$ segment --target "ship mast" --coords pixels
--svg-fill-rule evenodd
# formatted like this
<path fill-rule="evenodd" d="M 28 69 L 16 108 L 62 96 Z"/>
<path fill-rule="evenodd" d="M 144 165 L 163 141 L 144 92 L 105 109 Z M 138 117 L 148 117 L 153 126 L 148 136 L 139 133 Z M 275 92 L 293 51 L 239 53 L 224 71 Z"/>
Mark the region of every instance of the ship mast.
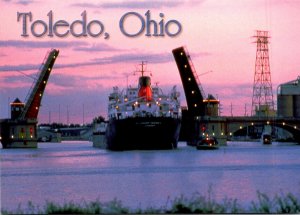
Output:
<path fill-rule="evenodd" d="M 140 64 L 142 68 L 142 70 L 140 71 L 142 74 L 142 78 L 144 75 L 144 71 L 145 73 L 144 69 L 144 65 L 146 65 L 144 60 L 143 62 L 142 60 L 142 63 Z"/>

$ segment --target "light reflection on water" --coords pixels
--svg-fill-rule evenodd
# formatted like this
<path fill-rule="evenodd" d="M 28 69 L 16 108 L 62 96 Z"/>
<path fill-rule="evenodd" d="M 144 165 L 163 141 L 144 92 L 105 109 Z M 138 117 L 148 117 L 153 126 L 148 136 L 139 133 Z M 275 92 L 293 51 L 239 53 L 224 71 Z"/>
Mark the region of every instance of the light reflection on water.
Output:
<path fill-rule="evenodd" d="M 1 149 L 1 198 L 2 208 L 11 209 L 17 208 L 19 202 L 25 205 L 29 200 L 36 204 L 43 205 L 46 200 L 62 203 L 66 201 L 95 200 L 108 201 L 118 198 L 126 205 L 132 207 L 163 206 L 169 197 L 173 198 L 183 194 L 188 197 L 197 192 L 206 194 L 211 186 L 215 200 L 220 201 L 226 197 L 231 198 L 237 198 L 240 203 L 248 205 L 252 200 L 256 200 L 256 191 L 260 191 L 272 196 L 281 192 L 291 192 L 300 198 L 300 146 L 292 143 L 274 143 L 270 145 L 262 145 L 257 142 L 229 142 L 227 146 L 222 147 L 218 150 L 208 151 L 197 150 L 182 143 L 177 150 L 157 151 L 136 151 L 114 152 L 93 148 L 91 142 L 64 142 L 62 143 L 39 143 L 39 149 Z"/>

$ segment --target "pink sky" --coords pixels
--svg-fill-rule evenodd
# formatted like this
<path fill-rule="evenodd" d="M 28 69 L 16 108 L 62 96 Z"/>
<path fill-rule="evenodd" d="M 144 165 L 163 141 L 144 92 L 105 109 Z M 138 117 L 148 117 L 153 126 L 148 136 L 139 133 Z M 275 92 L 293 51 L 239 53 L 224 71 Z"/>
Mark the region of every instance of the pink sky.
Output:
<path fill-rule="evenodd" d="M 147 68 L 153 72 L 152 82 L 158 82 L 166 93 L 175 85 L 182 92 L 181 103 L 185 104 L 185 99 L 178 71 L 171 50 L 185 44 L 189 51 L 198 74 L 214 71 L 200 77 L 205 92 L 215 95 L 220 99 L 222 107 L 222 115 L 230 115 L 232 106 L 234 115 L 244 115 L 246 106 L 246 113 L 250 115 L 256 48 L 256 44 L 252 44 L 255 30 L 270 30 L 270 62 L 274 94 L 279 84 L 296 79 L 300 72 L 300 27 L 300 1 L 294 0 L 225 0 L 147 1 L 89 1 L 55 0 L 1 0 L 0 27 L 0 118 L 8 118 L 8 102 L 13 100 L 17 97 L 24 100 L 33 80 L 16 71 L 21 71 L 29 75 L 36 73 L 47 51 L 51 48 L 59 49 L 60 53 L 50 77 L 42 103 L 39 119 L 39 123 L 48 122 L 51 114 L 51 122 L 59 122 L 58 111 L 60 106 L 61 113 L 60 122 L 66 123 L 67 106 L 69 110 L 70 122 L 75 123 L 90 122 L 95 116 L 102 115 L 106 117 L 107 97 L 113 86 L 117 85 L 121 88 L 126 88 L 126 74 L 132 74 L 138 64 L 143 60 L 148 61 Z M 47 37 L 37 38 L 31 35 L 27 38 L 21 37 L 22 29 L 21 22 L 17 22 L 17 12 L 32 12 L 34 20 L 40 19 L 47 22 L 47 12 L 53 11 L 54 21 L 61 19 L 71 22 L 81 18 L 80 14 L 85 10 L 87 14 L 87 20 L 99 20 L 105 25 L 105 31 L 111 35 L 107 41 L 103 37 L 95 38 L 76 38 L 71 35 L 63 38 L 55 37 Z M 129 38 L 122 34 L 119 28 L 119 20 L 125 13 L 133 11 L 144 16 L 147 10 L 151 10 L 151 18 L 157 22 L 161 20 L 158 13 L 164 13 L 165 22 L 172 19 L 178 20 L 182 26 L 182 33 L 176 37 L 150 38 L 143 35 L 135 38 Z M 137 76 L 129 76 L 129 84 L 136 84 Z M 130 25 L 134 30 L 139 25 L 136 21 Z"/>

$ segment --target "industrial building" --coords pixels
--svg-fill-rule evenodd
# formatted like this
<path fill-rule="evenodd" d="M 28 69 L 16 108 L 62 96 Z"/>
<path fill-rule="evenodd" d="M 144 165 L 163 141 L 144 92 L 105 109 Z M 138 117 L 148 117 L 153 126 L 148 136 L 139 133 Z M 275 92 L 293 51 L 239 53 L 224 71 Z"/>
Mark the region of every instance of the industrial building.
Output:
<path fill-rule="evenodd" d="M 277 113 L 278 117 L 289 117 L 300 118 L 300 75 L 296 80 L 290 81 L 286 83 L 279 85 L 277 91 Z"/>

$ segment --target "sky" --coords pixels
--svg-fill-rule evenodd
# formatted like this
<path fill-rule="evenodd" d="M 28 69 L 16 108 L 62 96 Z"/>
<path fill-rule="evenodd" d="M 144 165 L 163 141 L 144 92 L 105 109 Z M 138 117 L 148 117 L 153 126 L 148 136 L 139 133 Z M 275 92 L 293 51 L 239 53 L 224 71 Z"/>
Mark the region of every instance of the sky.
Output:
<path fill-rule="evenodd" d="M 184 94 L 178 70 L 171 51 L 179 46 L 185 46 L 189 52 L 206 94 L 212 94 L 220 100 L 222 116 L 232 115 L 237 116 L 250 115 L 255 67 L 256 45 L 253 37 L 258 29 L 269 31 L 270 39 L 269 50 L 271 74 L 275 104 L 276 102 L 276 90 L 279 84 L 296 79 L 300 74 L 300 1 L 296 0 L 215 0 L 129 1 L 112 0 L 108 1 L 84 0 L 80 1 L 66 0 L 0 0 L 0 118 L 10 118 L 9 104 L 17 97 L 24 101 L 33 81 L 31 77 L 35 76 L 47 52 L 53 48 L 59 49 L 60 52 L 50 76 L 42 102 L 39 115 L 39 123 L 90 123 L 94 117 L 101 115 L 107 118 L 107 108 L 108 96 L 114 85 L 122 89 L 128 84 L 136 87 L 138 76 L 132 75 L 142 61 L 147 61 L 147 68 L 152 74 L 152 84 L 157 83 L 167 94 L 175 84 L 181 93 L 181 105 L 186 105 Z M 48 14 L 52 10 L 53 22 L 64 20 L 69 23 L 82 19 L 81 15 L 85 10 L 87 23 L 97 20 L 103 24 L 103 34 L 97 37 L 75 37 L 70 33 L 64 37 L 48 36 L 48 31 L 44 36 L 36 37 L 31 32 L 31 25 L 38 19 L 49 25 Z M 171 20 L 177 20 L 182 28 L 178 35 L 171 37 L 166 34 L 162 37 L 146 36 L 144 32 L 135 37 L 129 37 L 122 33 L 120 26 L 121 17 L 130 12 L 138 13 L 143 20 L 148 9 L 152 20 L 163 25 L 166 31 L 166 23 Z M 123 23 L 127 32 L 138 32 L 142 22 L 135 16 L 128 16 Z M 32 21 L 27 20 L 27 37 L 22 36 L 22 19 L 17 20 L 18 13 L 32 13 Z M 33 30 L 39 35 L 43 31 L 39 22 Z M 90 25 L 92 34 L 100 30 L 96 24 Z M 176 33 L 176 25 L 171 23 L 168 27 L 171 33 Z M 62 27 L 56 32 L 63 33 L 66 28 Z M 79 26 L 73 31 L 80 32 Z M 104 33 L 108 33 L 109 37 L 105 38 Z"/>

